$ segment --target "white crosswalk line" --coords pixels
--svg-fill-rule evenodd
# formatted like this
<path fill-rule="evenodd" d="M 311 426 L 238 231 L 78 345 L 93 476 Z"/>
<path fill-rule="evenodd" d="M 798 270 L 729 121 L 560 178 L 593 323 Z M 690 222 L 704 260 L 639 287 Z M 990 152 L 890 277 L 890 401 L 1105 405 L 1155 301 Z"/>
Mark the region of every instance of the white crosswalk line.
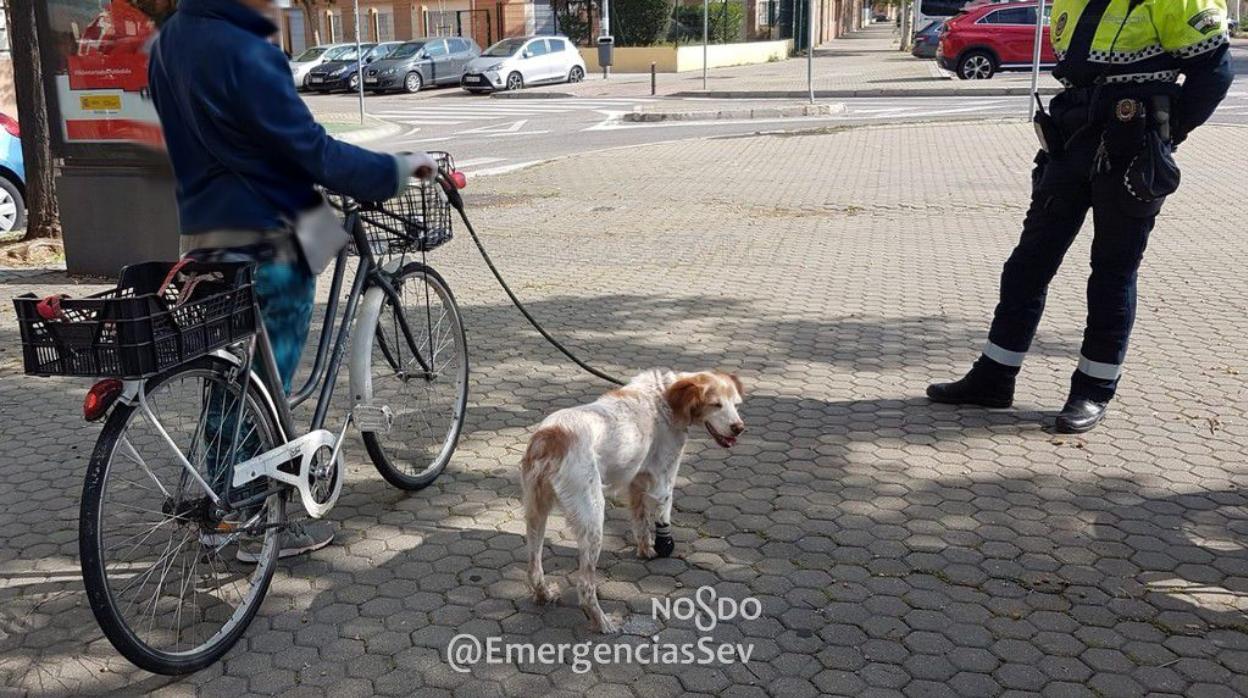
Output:
<path fill-rule="evenodd" d="M 455 163 L 456 169 L 466 170 L 472 168 L 505 161 L 501 158 L 480 157 L 462 160 Z"/>

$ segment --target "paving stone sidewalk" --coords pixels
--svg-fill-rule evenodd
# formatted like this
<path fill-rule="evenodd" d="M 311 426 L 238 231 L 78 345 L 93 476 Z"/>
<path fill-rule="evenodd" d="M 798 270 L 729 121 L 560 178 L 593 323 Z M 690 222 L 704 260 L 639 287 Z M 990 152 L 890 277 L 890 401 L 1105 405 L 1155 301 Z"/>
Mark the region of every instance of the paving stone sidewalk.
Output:
<path fill-rule="evenodd" d="M 835 96 L 886 96 L 938 91 L 945 94 L 985 94 L 1006 89 L 1026 89 L 1030 84 L 1030 73 L 1002 73 L 990 80 L 969 81 L 956 79 L 941 73 L 934 60 L 915 58 L 898 50 L 893 28 L 888 25 L 873 25 L 818 47 L 813 62 L 814 87 L 819 92 L 828 92 Z M 785 61 L 756 65 L 711 69 L 706 89 L 714 92 L 759 93 L 804 92 L 807 88 L 807 67 L 805 57 L 796 57 Z M 515 96 L 528 97 L 548 92 L 565 93 L 588 97 L 649 95 L 650 75 L 617 74 L 606 80 L 596 73 L 578 85 L 558 85 L 527 89 Z M 660 95 L 701 91 L 702 87 L 701 71 L 657 75 L 657 90 Z M 1045 72 L 1040 85 L 1046 89 L 1056 89 L 1061 86 Z"/>
<path fill-rule="evenodd" d="M 1180 149 L 1185 182 L 1158 224 L 1141 276 L 1140 313 L 1120 399 L 1102 429 L 1083 437 L 1055 437 L 1042 428 L 1063 395 L 1077 355 L 1090 236 L 1077 240 L 1049 295 L 1049 308 L 1012 411 L 955 410 L 919 399 L 927 380 L 953 376 L 969 364 L 983 339 L 1001 264 L 1016 238 L 1025 203 L 1032 139 L 1028 125 L 944 124 L 678 142 L 571 158 L 474 183 L 468 200 L 501 268 L 551 331 L 615 374 L 658 365 L 736 370 L 748 386 L 746 439 L 729 452 L 696 435 L 685 457 L 675 501 L 676 557 L 638 562 L 625 541 L 625 512 L 610 509 L 602 564 L 604 607 L 625 622 L 627 634 L 604 639 L 587 634 L 568 583 L 575 553 L 561 520 L 554 520 L 548 572 L 565 590 L 561 604 L 541 609 L 526 599 L 517 465 L 528 429 L 552 410 L 590 399 L 608 387 L 574 370 L 529 328 L 493 284 L 464 236 L 432 255 L 462 303 L 473 360 L 469 418 L 460 449 L 447 474 L 420 494 L 388 488 L 352 438 L 336 545 L 280 566 L 266 603 L 242 642 L 219 665 L 179 681 L 145 674 L 118 657 L 91 619 L 78 576 L 76 530 L 82 471 L 98 428 L 77 421 L 84 383 L 21 377 L 12 309 L 0 309 L 0 440 L 5 458 L 0 517 L 0 694 L 56 696 L 97 694 L 351 696 L 638 696 L 1227 696 L 1248 694 L 1248 471 L 1247 363 L 1248 247 L 1241 212 L 1225 208 L 1248 177 L 1243 128 L 1207 127 Z M 684 666 L 488 666 L 457 674 L 443 660 L 444 645 L 457 632 L 521 642 L 693 642 L 703 635 L 691 621 L 651 619 L 650 600 L 691 597 L 704 584 L 733 599 L 759 598 L 762 617 L 721 623 L 708 637 L 754 648 L 749 664 Z M 67 290 L 63 276 L 0 278 L 10 292 Z"/>

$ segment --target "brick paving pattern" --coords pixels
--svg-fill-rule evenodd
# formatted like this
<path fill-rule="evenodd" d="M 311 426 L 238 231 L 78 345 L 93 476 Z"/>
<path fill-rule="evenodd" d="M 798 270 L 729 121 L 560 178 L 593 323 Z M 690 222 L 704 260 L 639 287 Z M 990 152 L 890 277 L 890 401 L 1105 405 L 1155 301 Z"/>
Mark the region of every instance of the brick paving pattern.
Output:
<path fill-rule="evenodd" d="M 706 583 L 725 596 L 759 598 L 763 615 L 718 625 L 712 638 L 754 646 L 748 665 L 669 666 L 600 665 L 581 675 L 570 666 L 488 666 L 457 674 L 443 661 L 442 648 L 456 632 L 543 643 L 591 639 L 567 581 L 576 554 L 560 519 L 552 521 L 547 573 L 565 590 L 561 604 L 537 608 L 526 597 L 517 466 L 528 429 L 552 410 L 590 399 L 606 387 L 574 370 L 523 323 L 462 238 L 433 255 L 463 305 L 473 363 L 469 417 L 460 449 L 447 474 L 424 492 L 407 495 L 385 486 L 352 437 L 336 545 L 280 566 L 267 601 L 242 642 L 212 669 L 178 680 L 144 674 L 118 657 L 91 619 L 77 569 L 76 527 L 82 471 L 98 428 L 76 421 L 84 383 L 21 377 L 11 307 L 0 323 L 0 437 L 5 455 L 0 517 L 0 693 L 345 696 L 368 695 L 490 696 L 871 695 L 1215 696 L 1248 694 L 1248 588 L 1245 372 L 1248 242 L 1226 206 L 1248 175 L 1241 128 L 1208 127 L 1183 146 L 1184 183 L 1158 224 L 1143 270 L 1139 319 L 1120 398 L 1103 427 L 1084 437 L 1055 437 L 1041 427 L 1062 399 L 1077 356 L 1090 235 L 1077 241 L 1049 296 L 1049 308 L 1012 411 L 956 410 L 919 399 L 926 382 L 965 370 L 983 339 L 1001 264 L 1016 238 L 1025 202 L 1032 138 L 1026 125 L 976 123 L 691 141 L 572 158 L 472 184 L 468 200 L 504 271 L 550 329 L 612 373 L 659 365 L 737 370 L 748 385 L 746 439 L 729 452 L 695 435 L 684 461 L 675 503 L 676 557 L 646 562 L 633 558 L 623 509 L 610 508 L 602 562 L 604 606 L 627 631 L 603 642 L 692 641 L 701 635 L 691 622 L 650 618 L 650 598 L 684 598 Z M 67 282 L 57 275 L 0 279 L 9 292 L 63 290 Z"/>

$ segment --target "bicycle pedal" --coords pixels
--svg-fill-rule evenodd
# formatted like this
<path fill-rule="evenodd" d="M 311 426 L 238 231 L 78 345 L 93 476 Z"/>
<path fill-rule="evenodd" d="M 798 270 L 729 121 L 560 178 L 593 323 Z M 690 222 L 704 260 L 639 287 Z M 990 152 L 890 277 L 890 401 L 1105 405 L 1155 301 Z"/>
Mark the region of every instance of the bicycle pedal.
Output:
<path fill-rule="evenodd" d="M 385 434 L 392 429 L 394 421 L 394 414 L 388 405 L 377 405 L 357 404 L 352 410 L 352 418 L 358 430 L 362 432 L 380 433 Z"/>

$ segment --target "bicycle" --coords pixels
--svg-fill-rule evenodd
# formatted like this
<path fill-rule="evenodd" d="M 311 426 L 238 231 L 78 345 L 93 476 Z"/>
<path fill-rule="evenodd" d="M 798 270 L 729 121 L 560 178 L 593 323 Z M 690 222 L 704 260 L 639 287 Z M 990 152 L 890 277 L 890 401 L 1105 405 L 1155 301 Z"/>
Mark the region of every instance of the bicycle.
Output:
<path fill-rule="evenodd" d="M 124 657 L 143 670 L 170 675 L 194 672 L 216 662 L 241 637 L 263 601 L 278 562 L 279 534 L 291 526 L 286 504 L 293 490 L 310 517 L 321 518 L 337 503 L 345 470 L 342 449 L 348 427 L 354 424 L 374 465 L 389 484 L 412 492 L 428 486 L 443 472 L 458 443 L 467 402 L 468 357 L 462 320 L 448 284 L 427 262 L 426 255 L 452 238 L 447 193 L 462 182 L 449 155 L 440 152 L 437 184 L 418 182 L 390 202 L 370 205 L 326 192 L 345 217 L 352 243 L 338 255 L 311 376 L 287 399 L 253 293 L 250 263 L 142 263 L 124 269 L 117 289 L 81 299 L 23 297 L 16 300 L 28 375 L 109 376 L 91 388 L 84 402 L 84 418 L 105 421 L 86 471 L 79 523 L 81 568 L 91 608 L 106 637 Z M 326 419 L 349 339 L 351 410 L 337 432 L 326 429 Z M 291 411 L 320 390 L 308 431 L 297 431 Z M 360 257 L 335 336 L 335 320 L 350 252 Z"/>

